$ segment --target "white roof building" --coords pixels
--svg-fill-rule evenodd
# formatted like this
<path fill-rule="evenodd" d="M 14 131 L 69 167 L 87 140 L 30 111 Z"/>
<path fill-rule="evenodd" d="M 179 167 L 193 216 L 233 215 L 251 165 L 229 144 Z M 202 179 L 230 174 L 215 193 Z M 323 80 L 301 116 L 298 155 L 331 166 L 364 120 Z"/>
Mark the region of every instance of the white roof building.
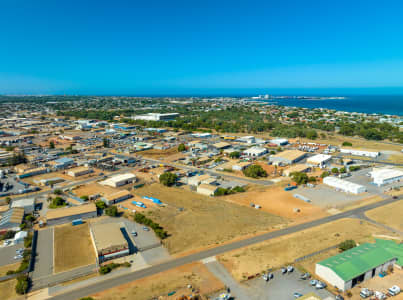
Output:
<path fill-rule="evenodd" d="M 35 207 L 35 198 L 25 198 L 27 199 L 13 200 L 11 204 L 11 208 L 24 208 L 24 212 L 25 214 L 29 214 L 33 212 Z"/>
<path fill-rule="evenodd" d="M 267 153 L 267 149 L 262 147 L 253 147 L 244 151 L 243 153 L 248 156 L 253 157 L 258 157 Z"/>
<path fill-rule="evenodd" d="M 318 154 L 313 156 L 307 159 L 307 163 L 313 165 L 317 166 L 322 165 L 329 161 L 333 157 L 330 155 L 322 154 Z"/>
<path fill-rule="evenodd" d="M 134 174 L 130 173 L 127 173 L 123 174 L 117 175 L 100 182 L 99 183 L 103 185 L 107 185 L 112 187 L 116 187 L 124 185 L 131 183 L 135 181 L 136 177 Z"/>
<path fill-rule="evenodd" d="M 344 154 L 348 154 L 357 156 L 361 156 L 375 158 L 379 156 L 380 154 L 380 152 L 375 152 L 360 150 L 352 149 L 348 149 L 342 148 L 341 147 L 340 152 Z"/>
<path fill-rule="evenodd" d="M 380 186 L 391 183 L 398 182 L 403 179 L 403 171 L 398 169 L 388 168 L 381 168 L 377 169 L 375 167 L 371 173 L 370 171 L 370 174 L 373 180 L 374 184 Z"/>
<path fill-rule="evenodd" d="M 288 139 L 282 138 L 276 138 L 278 139 L 274 139 L 270 140 L 270 143 L 273 144 L 280 146 L 288 144 L 289 140 L 288 142 Z"/>
<path fill-rule="evenodd" d="M 347 193 L 358 194 L 365 192 L 366 192 L 366 187 L 361 185 L 350 182 L 346 180 L 340 179 L 332 176 L 328 176 L 323 179 L 323 183 L 327 185 Z"/>

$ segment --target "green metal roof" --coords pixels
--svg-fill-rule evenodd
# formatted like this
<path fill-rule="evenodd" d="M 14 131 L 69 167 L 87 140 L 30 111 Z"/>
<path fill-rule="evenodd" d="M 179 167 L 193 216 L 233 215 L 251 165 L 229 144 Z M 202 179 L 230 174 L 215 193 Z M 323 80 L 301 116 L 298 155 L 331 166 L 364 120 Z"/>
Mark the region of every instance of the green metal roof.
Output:
<path fill-rule="evenodd" d="M 327 267 L 334 271 L 337 275 L 345 281 L 348 281 L 396 257 L 401 265 L 403 262 L 403 244 L 397 244 L 393 241 L 377 240 L 375 244 L 366 243 L 329 258 L 317 263 L 323 266 Z"/>

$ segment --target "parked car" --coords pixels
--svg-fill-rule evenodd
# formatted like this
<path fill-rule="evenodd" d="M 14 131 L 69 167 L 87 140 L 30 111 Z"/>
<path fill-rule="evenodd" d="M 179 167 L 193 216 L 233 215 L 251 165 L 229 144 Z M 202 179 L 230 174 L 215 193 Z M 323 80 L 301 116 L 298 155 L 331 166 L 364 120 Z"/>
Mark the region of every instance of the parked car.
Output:
<path fill-rule="evenodd" d="M 392 287 L 388 289 L 388 295 L 393 296 L 394 296 L 398 295 L 401 291 L 400 287 L 396 285 L 392 286 Z"/>
<path fill-rule="evenodd" d="M 274 274 L 273 273 L 269 273 L 268 275 L 269 279 L 273 279 L 274 278 Z"/>
<path fill-rule="evenodd" d="M 366 288 L 362 288 L 360 294 L 361 298 L 366 298 L 372 296 L 374 293 L 370 290 Z"/>
<path fill-rule="evenodd" d="M 310 281 L 310 285 L 312 286 L 316 286 L 316 285 L 318 282 L 319 281 L 314 279 Z"/>
<path fill-rule="evenodd" d="M 294 271 L 294 270 L 293 266 L 287 266 L 287 271 L 290 273 Z"/>
<path fill-rule="evenodd" d="M 132 233 L 130 233 L 134 236 L 137 236 L 138 235 L 136 231 L 132 231 Z"/>
<path fill-rule="evenodd" d="M 149 228 L 144 226 L 143 229 L 145 231 L 150 231 L 150 229 Z"/>
<path fill-rule="evenodd" d="M 315 289 L 321 289 L 326 288 L 326 284 L 324 282 L 318 281 L 315 287 L 317 288 Z"/>
<path fill-rule="evenodd" d="M 263 274 L 262 276 L 263 280 L 268 281 L 269 281 L 270 278 L 269 277 L 267 274 Z"/>
<path fill-rule="evenodd" d="M 296 298 L 299 298 L 303 296 L 301 293 L 296 292 L 295 291 L 293 295 L 295 299 Z"/>
<path fill-rule="evenodd" d="M 344 297 L 340 295 L 337 295 L 335 298 L 335 300 L 344 300 Z"/>
<path fill-rule="evenodd" d="M 308 273 L 305 273 L 301 275 L 300 278 L 300 279 L 305 280 L 310 278 L 312 276 Z"/>
<path fill-rule="evenodd" d="M 379 300 L 383 300 L 387 298 L 385 294 L 381 292 L 377 291 L 376 291 L 374 295 L 375 295 L 375 298 Z"/>
<path fill-rule="evenodd" d="M 286 274 L 287 272 L 287 268 L 284 267 L 282 268 L 281 269 L 282 274 Z"/>

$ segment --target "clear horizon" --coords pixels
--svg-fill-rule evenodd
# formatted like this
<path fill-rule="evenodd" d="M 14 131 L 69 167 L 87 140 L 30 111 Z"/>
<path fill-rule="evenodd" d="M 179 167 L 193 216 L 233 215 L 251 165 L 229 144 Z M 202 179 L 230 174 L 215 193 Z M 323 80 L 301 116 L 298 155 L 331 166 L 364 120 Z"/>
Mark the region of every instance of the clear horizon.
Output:
<path fill-rule="evenodd" d="M 101 0 L 59 2 L 44 0 L 40 4 L 25 0 L 1 2 L 0 9 L 6 13 L 0 21 L 0 30 L 5 44 L 0 49 L 0 94 L 139 95 L 208 95 L 245 93 L 298 94 L 302 93 L 321 94 L 403 94 L 403 24 L 401 20 L 402 2 L 395 0 L 382 4 L 374 0 L 328 2 L 319 0 L 279 2 L 271 1 L 183 1 L 175 0 L 169 2 L 158 0 L 144 2 L 123 0 L 113 2 Z"/>

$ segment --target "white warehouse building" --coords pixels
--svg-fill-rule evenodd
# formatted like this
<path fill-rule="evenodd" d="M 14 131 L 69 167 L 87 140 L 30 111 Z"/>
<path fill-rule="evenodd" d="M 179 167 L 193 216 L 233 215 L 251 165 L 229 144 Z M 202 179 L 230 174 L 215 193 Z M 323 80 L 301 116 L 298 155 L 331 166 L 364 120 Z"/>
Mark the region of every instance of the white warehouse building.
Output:
<path fill-rule="evenodd" d="M 252 147 L 242 152 L 246 155 L 250 157 L 258 157 L 263 155 L 267 153 L 267 149 L 262 147 Z"/>
<path fill-rule="evenodd" d="M 136 178 L 136 177 L 134 174 L 130 173 L 124 173 L 126 174 L 122 174 L 114 176 L 98 183 L 109 186 L 113 187 L 117 187 L 121 186 L 135 182 Z"/>
<path fill-rule="evenodd" d="M 381 186 L 387 184 L 398 182 L 403 179 L 403 171 L 398 169 L 388 168 L 374 168 L 372 172 L 370 172 L 370 175 L 373 180 L 374 184 L 378 185 L 376 186 Z"/>
<path fill-rule="evenodd" d="M 329 161 L 330 161 L 332 157 L 331 155 L 322 154 L 318 154 L 308 158 L 307 160 L 307 164 L 314 166 L 321 166 L 325 164 Z"/>
<path fill-rule="evenodd" d="M 348 154 L 356 156 L 361 156 L 375 158 L 379 156 L 380 154 L 380 152 L 363 151 L 364 150 L 348 149 L 342 148 L 341 147 L 340 152 L 344 154 Z"/>
<path fill-rule="evenodd" d="M 332 176 L 328 176 L 323 179 L 323 183 L 327 185 L 347 193 L 358 194 L 365 192 L 366 192 L 366 187 L 361 185 L 350 182 L 346 180 L 340 179 Z"/>

